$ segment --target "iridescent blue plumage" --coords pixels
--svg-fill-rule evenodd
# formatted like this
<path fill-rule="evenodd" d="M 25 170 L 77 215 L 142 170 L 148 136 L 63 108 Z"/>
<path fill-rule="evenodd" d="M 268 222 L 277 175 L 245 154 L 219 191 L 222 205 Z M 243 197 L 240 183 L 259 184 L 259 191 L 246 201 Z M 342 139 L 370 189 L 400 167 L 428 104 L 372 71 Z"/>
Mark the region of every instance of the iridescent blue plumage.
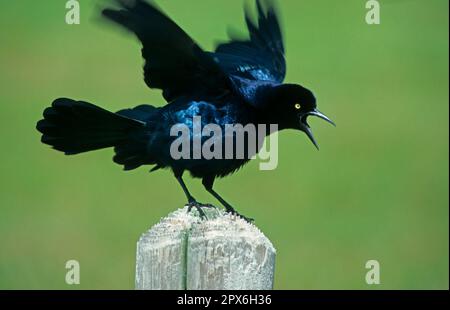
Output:
<path fill-rule="evenodd" d="M 291 128 L 302 131 L 317 145 L 307 122 L 307 117 L 316 116 L 332 122 L 317 110 L 316 100 L 311 91 L 299 85 L 283 84 L 286 73 L 285 51 L 279 20 L 273 5 L 257 0 L 257 22 L 253 22 L 248 11 L 245 17 L 250 37 L 246 40 L 233 39 L 218 46 L 214 52 L 206 52 L 176 24 L 152 4 L 141 0 L 129 1 L 117 0 L 120 7 L 102 11 L 104 16 L 135 34 L 142 43 L 142 55 L 145 61 L 144 70 L 144 80 L 149 87 L 161 89 L 168 104 L 159 108 L 147 105 L 112 113 L 90 103 L 63 98 L 57 99 L 44 113 L 44 119 L 38 122 L 37 128 L 43 135 L 41 141 L 69 155 L 110 147 L 114 147 L 115 153 L 114 162 L 124 166 L 124 170 L 132 170 L 144 165 L 153 165 L 152 171 L 162 168 L 170 168 L 182 187 L 191 206 L 200 207 L 187 189 L 182 179 L 183 172 L 188 171 L 195 177 L 201 178 L 206 190 L 219 200 L 230 213 L 236 211 L 212 189 L 215 177 L 223 177 L 235 171 L 248 162 L 247 158 L 186 158 L 176 159 L 170 151 L 176 137 L 170 133 L 173 126 L 184 125 L 189 129 L 189 142 L 193 142 L 199 134 L 202 143 L 208 138 L 194 131 L 195 118 L 201 117 L 201 127 L 211 123 L 222 129 L 222 134 L 214 139 L 224 140 L 225 126 L 236 124 L 242 125 L 277 124 L 280 130 Z"/>

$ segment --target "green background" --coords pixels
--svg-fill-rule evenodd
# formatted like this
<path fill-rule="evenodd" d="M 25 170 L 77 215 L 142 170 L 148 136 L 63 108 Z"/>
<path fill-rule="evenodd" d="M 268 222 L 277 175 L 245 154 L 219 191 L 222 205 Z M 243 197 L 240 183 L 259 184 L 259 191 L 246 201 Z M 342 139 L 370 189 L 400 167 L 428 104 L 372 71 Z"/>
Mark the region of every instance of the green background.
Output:
<path fill-rule="evenodd" d="M 311 122 L 322 151 L 316 151 L 306 137 L 295 132 L 285 132 L 280 135 L 278 169 L 267 172 L 258 171 L 258 162 L 253 162 L 242 171 L 217 183 L 217 189 L 244 214 L 254 217 L 259 228 L 272 240 L 278 251 L 275 284 L 278 289 L 449 289 L 448 192 L 448 0 L 381 0 L 381 25 L 370 26 L 365 23 L 365 1 L 285 0 L 280 3 L 287 45 L 288 81 L 300 83 L 312 89 L 317 95 L 320 109 L 337 122 L 336 129 L 319 120 Z M 113 110 L 145 103 L 161 106 L 164 102 L 158 91 L 147 89 L 142 79 L 140 45 L 134 38 L 102 22 L 98 13 L 104 2 L 81 0 L 81 25 L 65 25 L 65 1 L 2 0 L 0 15 L 0 145 L 0 289 L 132 289 L 134 285 L 135 244 L 139 236 L 162 217 L 183 205 L 185 197 L 169 172 L 148 173 L 148 168 L 126 173 L 111 162 L 112 149 L 68 158 L 41 144 L 35 125 L 45 107 L 60 96 L 86 100 Z M 206 49 L 211 49 L 216 41 L 225 39 L 228 25 L 244 32 L 243 1 L 169 0 L 158 4 Z M 368 286 L 365 282 L 365 261 L 377 259 L 381 265 L 381 286 Z M 77 259 L 81 265 L 81 286 L 65 285 L 65 261 Z M 186 179 L 192 191 L 200 201 L 216 202 L 206 194 L 198 180 Z"/>

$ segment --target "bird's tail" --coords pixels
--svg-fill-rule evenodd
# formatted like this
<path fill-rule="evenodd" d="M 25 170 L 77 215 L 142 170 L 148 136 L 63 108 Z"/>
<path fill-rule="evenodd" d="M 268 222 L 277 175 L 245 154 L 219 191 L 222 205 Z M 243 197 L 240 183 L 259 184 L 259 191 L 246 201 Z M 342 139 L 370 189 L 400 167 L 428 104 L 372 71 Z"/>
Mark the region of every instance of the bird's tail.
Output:
<path fill-rule="evenodd" d="M 37 123 L 37 130 L 42 133 L 42 142 L 51 146 L 57 150 L 63 152 L 67 155 L 72 155 L 91 151 L 111 147 L 117 147 L 128 142 L 129 135 L 134 132 L 138 132 L 144 128 L 145 122 L 110 112 L 90 103 L 63 98 L 54 101 L 51 107 L 47 108 L 44 112 L 44 118 Z"/>

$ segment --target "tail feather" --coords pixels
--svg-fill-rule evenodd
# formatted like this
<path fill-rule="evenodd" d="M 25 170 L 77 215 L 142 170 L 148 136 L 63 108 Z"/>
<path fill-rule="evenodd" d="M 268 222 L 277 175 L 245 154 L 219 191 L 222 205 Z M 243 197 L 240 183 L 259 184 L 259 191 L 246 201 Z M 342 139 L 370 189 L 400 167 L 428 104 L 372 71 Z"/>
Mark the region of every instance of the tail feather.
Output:
<path fill-rule="evenodd" d="M 65 98 L 61 98 L 54 101 L 51 107 L 47 108 L 44 112 L 44 118 L 37 123 L 37 130 L 43 134 L 41 139 L 43 143 L 50 145 L 55 149 L 63 152 L 67 155 L 72 155 L 110 147 L 114 147 L 125 142 L 129 136 L 130 132 L 141 129 L 145 126 L 144 122 L 121 115 L 110 112 L 87 102 L 73 100 Z"/>

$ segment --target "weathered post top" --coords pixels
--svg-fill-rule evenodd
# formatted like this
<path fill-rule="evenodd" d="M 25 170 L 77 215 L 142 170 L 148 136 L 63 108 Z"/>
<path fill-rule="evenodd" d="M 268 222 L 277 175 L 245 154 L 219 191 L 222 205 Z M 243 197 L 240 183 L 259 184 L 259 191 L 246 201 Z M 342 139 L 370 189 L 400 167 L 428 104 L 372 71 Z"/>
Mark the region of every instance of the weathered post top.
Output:
<path fill-rule="evenodd" d="M 186 207 L 172 213 L 154 226 L 139 239 L 137 246 L 136 275 L 136 289 L 151 290 L 164 289 L 185 290 L 183 289 L 198 290 L 218 289 L 223 290 L 269 290 L 273 288 L 273 282 L 276 252 L 272 244 L 256 226 L 248 223 L 240 218 L 216 209 L 203 208 L 208 220 L 201 220 L 196 209 L 188 213 Z"/>

